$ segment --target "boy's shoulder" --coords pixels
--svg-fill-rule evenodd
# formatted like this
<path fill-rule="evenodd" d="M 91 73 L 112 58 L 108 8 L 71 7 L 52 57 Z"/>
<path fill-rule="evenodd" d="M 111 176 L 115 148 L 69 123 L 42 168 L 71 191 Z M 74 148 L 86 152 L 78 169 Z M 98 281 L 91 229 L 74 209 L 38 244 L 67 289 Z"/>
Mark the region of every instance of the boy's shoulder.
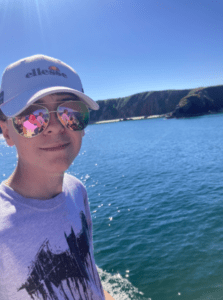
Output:
<path fill-rule="evenodd" d="M 70 174 L 66 173 L 64 175 L 64 184 L 69 191 L 77 189 L 81 189 L 84 194 L 88 193 L 87 192 L 85 187 L 81 181 L 74 176 Z"/>
<path fill-rule="evenodd" d="M 85 188 L 82 182 L 77 178 L 73 175 L 66 173 L 64 173 L 64 180 L 66 184 L 74 184 L 78 186 L 83 186 L 81 187 Z"/>

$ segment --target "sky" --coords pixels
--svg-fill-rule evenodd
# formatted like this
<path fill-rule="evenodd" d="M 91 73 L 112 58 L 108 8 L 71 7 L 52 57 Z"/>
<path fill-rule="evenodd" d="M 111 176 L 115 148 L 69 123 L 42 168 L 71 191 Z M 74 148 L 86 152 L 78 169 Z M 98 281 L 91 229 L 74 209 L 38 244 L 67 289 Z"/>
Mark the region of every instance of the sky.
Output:
<path fill-rule="evenodd" d="M 62 60 L 76 70 L 81 79 L 85 93 L 95 101 L 128 96 L 141 92 L 174 89 L 186 89 L 218 85 L 223 84 L 223 1 L 197 0 L 95 0 L 0 0 L 0 75 L 8 65 L 20 59 L 37 54 L 43 54 Z"/>

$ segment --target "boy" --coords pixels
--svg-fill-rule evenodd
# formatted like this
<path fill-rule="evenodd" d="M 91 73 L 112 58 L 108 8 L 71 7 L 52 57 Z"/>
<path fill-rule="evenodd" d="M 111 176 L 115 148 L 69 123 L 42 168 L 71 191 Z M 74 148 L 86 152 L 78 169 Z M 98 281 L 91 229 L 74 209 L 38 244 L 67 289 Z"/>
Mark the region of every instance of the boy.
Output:
<path fill-rule="evenodd" d="M 92 233 L 92 223 L 86 190 L 81 182 L 75 177 L 65 173 L 79 152 L 84 134 L 89 118 L 89 108 L 95 110 L 99 108 L 97 103 L 84 94 L 79 76 L 71 67 L 56 59 L 42 55 L 36 55 L 18 61 L 6 68 L 3 74 L 0 95 L 0 124 L 2 132 L 8 146 L 15 145 L 18 153 L 18 162 L 13 174 L 5 181 L 0 184 L 0 300 L 6 300 L 51 299 L 55 300 L 86 299 L 92 300 L 113 299 L 107 292 L 103 290 L 94 260 Z M 18 130 L 17 122 L 23 124 L 28 120 L 40 114 L 48 125 L 41 131 L 37 130 L 31 135 L 24 134 L 23 130 Z M 60 120 L 60 116 L 64 109 L 79 116 L 81 122 L 72 130 L 66 127 Z"/>

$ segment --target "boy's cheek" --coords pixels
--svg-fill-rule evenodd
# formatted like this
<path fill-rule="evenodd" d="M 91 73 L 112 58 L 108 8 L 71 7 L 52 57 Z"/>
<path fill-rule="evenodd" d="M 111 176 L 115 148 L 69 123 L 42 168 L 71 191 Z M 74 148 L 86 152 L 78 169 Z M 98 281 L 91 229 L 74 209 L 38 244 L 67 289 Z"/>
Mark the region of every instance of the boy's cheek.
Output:
<path fill-rule="evenodd" d="M 82 130 L 82 138 L 85 134 L 85 130 Z"/>

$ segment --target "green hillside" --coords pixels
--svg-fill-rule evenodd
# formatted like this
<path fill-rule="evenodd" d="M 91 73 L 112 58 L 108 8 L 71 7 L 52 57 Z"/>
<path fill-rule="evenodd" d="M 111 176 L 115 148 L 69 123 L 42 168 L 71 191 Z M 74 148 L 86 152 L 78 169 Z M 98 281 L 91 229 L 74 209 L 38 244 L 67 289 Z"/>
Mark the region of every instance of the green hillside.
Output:
<path fill-rule="evenodd" d="M 161 115 L 165 114 L 169 117 L 189 117 L 189 116 L 205 114 L 211 112 L 219 112 L 223 107 L 223 86 L 216 86 L 212 87 L 180 90 L 170 90 L 147 92 L 132 95 L 127 97 L 97 101 L 100 107 L 99 111 L 91 111 L 91 123 L 99 121 L 143 116 Z"/>

